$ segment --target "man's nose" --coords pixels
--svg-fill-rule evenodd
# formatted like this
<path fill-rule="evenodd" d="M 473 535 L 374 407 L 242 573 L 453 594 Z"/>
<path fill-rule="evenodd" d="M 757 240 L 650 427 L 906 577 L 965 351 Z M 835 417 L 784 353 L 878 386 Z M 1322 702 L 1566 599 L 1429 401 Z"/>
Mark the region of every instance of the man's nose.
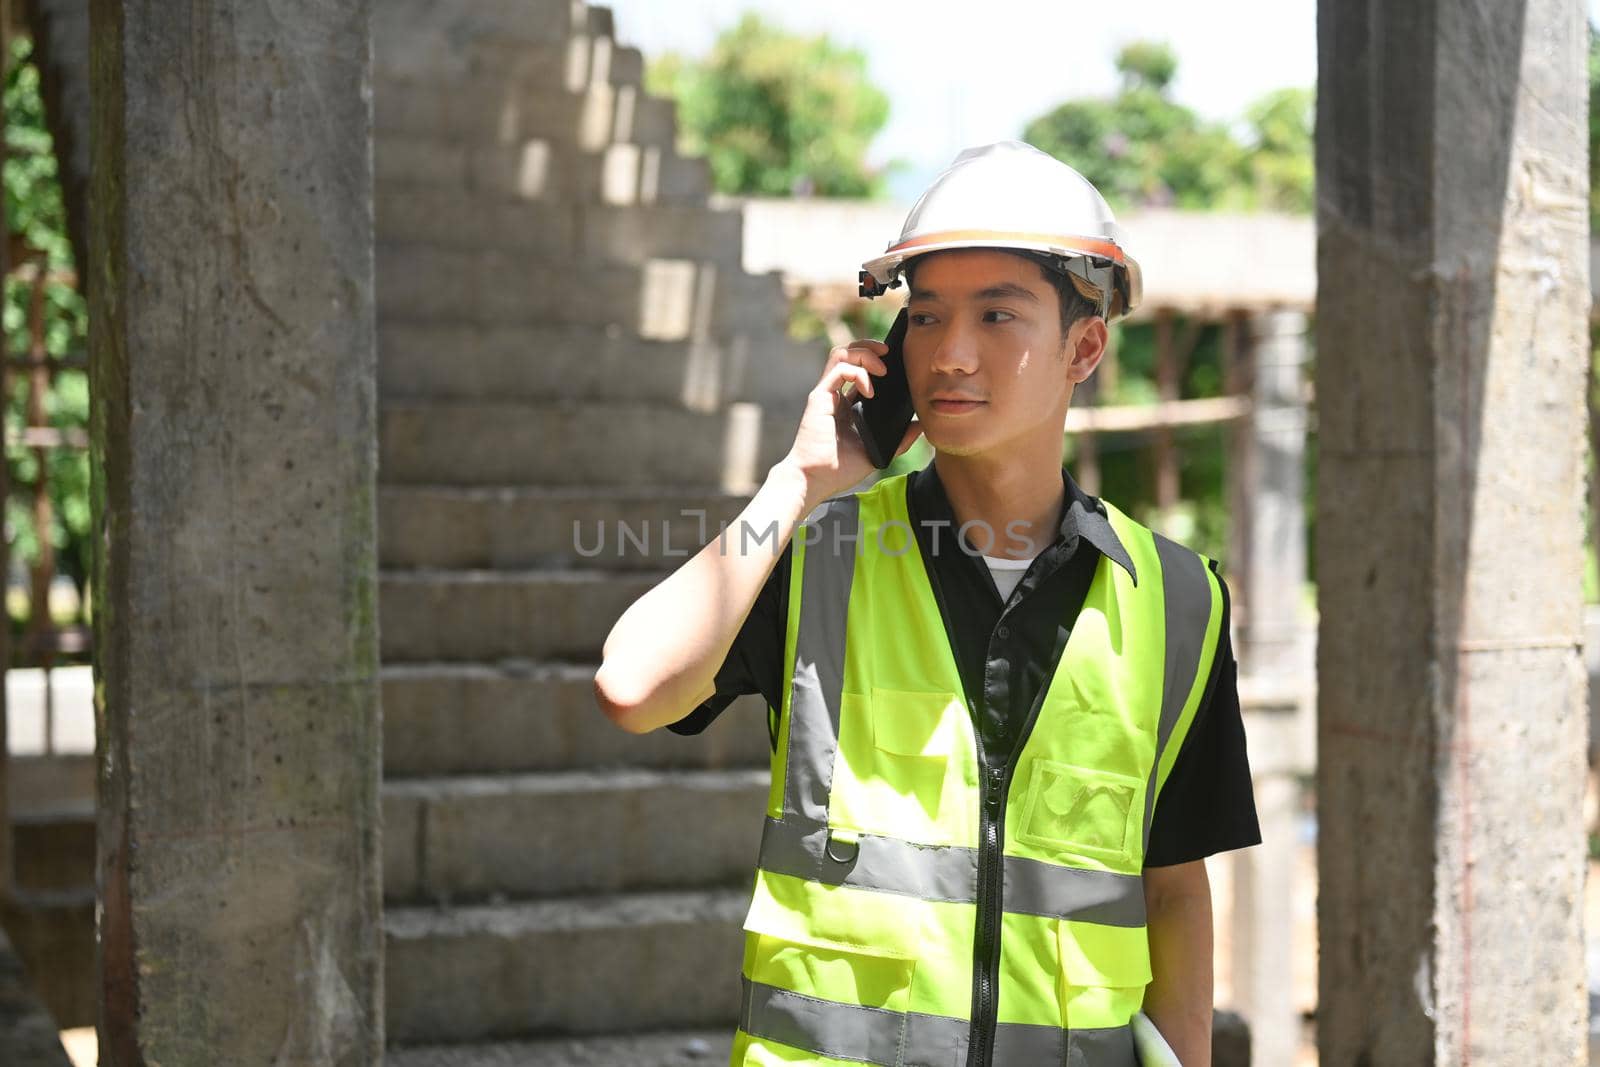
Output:
<path fill-rule="evenodd" d="M 952 322 L 941 331 L 930 360 L 930 369 L 937 374 L 970 374 L 975 372 L 978 366 L 978 351 L 977 340 L 969 326 L 959 322 Z"/>

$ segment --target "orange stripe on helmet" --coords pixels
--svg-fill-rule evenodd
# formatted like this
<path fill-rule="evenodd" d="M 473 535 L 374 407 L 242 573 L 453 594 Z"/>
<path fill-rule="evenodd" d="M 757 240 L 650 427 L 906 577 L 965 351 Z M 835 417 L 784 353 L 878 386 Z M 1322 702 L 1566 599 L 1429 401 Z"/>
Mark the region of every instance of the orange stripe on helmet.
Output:
<path fill-rule="evenodd" d="M 1114 242 L 1083 237 L 1006 231 L 978 230 L 952 230 L 925 235 L 906 240 L 888 249 L 884 255 L 890 255 L 934 244 L 961 241 L 992 243 L 1000 245 L 1019 241 L 1071 248 L 1086 253 L 1109 257 L 1119 265 L 1124 263 L 1124 253 Z"/>

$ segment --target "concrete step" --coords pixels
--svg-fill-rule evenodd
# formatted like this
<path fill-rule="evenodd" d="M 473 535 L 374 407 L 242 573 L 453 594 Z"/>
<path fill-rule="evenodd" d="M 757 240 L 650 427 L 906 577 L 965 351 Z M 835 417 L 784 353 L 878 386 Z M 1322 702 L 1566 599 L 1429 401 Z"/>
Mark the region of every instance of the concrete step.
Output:
<path fill-rule="evenodd" d="M 593 664 L 524 663 L 497 668 L 479 664 L 385 664 L 382 673 L 385 776 L 393 778 L 630 766 L 640 768 L 763 768 L 770 761 L 766 702 L 759 696 L 740 697 L 702 735 L 682 737 L 664 729 L 637 736 L 617 728 L 598 711 L 593 693 Z"/>
<path fill-rule="evenodd" d="M 702 485 L 733 492 L 750 491 L 792 445 L 802 397 L 795 401 L 795 415 L 780 418 L 753 404 L 736 404 L 719 413 L 705 414 L 652 405 L 390 401 L 380 406 L 380 476 L 385 485 L 508 486 L 512 485 L 620 487 Z"/>
<path fill-rule="evenodd" d="M 449 661 L 481 662 L 552 659 L 597 662 L 604 638 L 622 611 L 660 579 L 660 572 L 545 571 L 409 571 L 384 573 L 380 578 L 381 656 L 385 663 Z"/>
<path fill-rule="evenodd" d="M 711 190 L 711 176 L 705 159 L 681 157 L 672 147 L 611 144 L 596 152 L 558 151 L 547 138 L 502 144 L 474 144 L 460 138 L 407 135 L 390 131 L 375 134 L 375 182 L 378 190 L 393 186 L 431 186 L 552 203 L 667 204 L 671 203 L 704 204 Z"/>
<path fill-rule="evenodd" d="M 454 908 L 386 908 L 386 1014 L 389 1040 L 397 1045 L 471 1042 L 555 1034 L 613 1034 L 668 1029 L 733 1027 L 739 1006 L 740 926 L 749 901 L 749 888 L 591 897 Z"/>
<path fill-rule="evenodd" d="M 574 33 L 561 42 L 530 42 L 493 36 L 451 41 L 446 33 L 411 33 L 386 35 L 375 51 L 374 74 L 379 78 L 413 81 L 498 80 L 513 83 L 527 91 L 581 91 L 591 85 L 642 86 L 645 73 L 641 50 L 619 45 L 613 37 Z"/>
<path fill-rule="evenodd" d="M 534 897 L 687 888 L 737 882 L 753 873 L 768 789 L 767 770 L 673 771 L 634 769 L 398 780 L 383 782 L 385 899 L 391 903 L 478 900 L 501 896 Z"/>
<path fill-rule="evenodd" d="M 711 412 L 744 397 L 752 383 L 771 375 L 768 367 L 751 368 L 754 351 L 766 358 L 774 349 L 749 337 L 707 338 L 689 341 L 646 340 L 619 329 L 592 326 L 494 325 L 390 319 L 379 323 L 379 390 L 384 399 L 550 400 L 644 402 Z M 824 357 L 815 351 L 804 367 L 811 382 L 819 375 Z M 792 396 L 797 411 L 804 389 Z"/>
<path fill-rule="evenodd" d="M 672 100 L 651 95 L 632 85 L 589 84 L 581 91 L 531 88 L 518 79 L 498 77 L 465 77 L 443 81 L 378 75 L 373 78 L 373 118 L 375 135 L 395 134 L 446 138 L 472 143 L 501 145 L 520 144 L 533 139 L 550 141 L 561 150 L 599 151 L 611 144 L 622 143 L 673 149 L 676 143 L 676 106 Z"/>
<path fill-rule="evenodd" d="M 778 275 L 753 276 L 713 261 L 658 257 L 633 265 L 555 263 L 506 250 L 448 247 L 419 243 L 386 242 L 378 244 L 376 262 L 378 320 L 458 321 L 485 324 L 529 324 L 616 327 L 649 340 L 680 340 L 751 333 L 763 338 L 779 337 L 787 328 L 787 298 Z"/>
<path fill-rule="evenodd" d="M 418 244 L 461 249 L 499 249 L 569 267 L 574 263 L 642 265 L 653 259 L 684 259 L 717 263 L 725 272 L 740 270 L 743 220 L 741 211 L 694 205 L 661 205 L 623 207 L 604 205 L 543 204 L 518 198 L 497 198 L 463 190 L 382 185 L 376 189 L 376 234 L 380 244 Z"/>
<path fill-rule="evenodd" d="M 734 522 L 749 497 L 710 489 L 501 487 L 385 486 L 379 488 L 379 564 L 385 568 L 509 569 L 561 566 L 607 569 L 662 569 L 692 554 Z"/>
<path fill-rule="evenodd" d="M 576 35 L 600 36 L 603 22 L 593 22 L 586 6 L 562 0 L 477 0 L 460 4 L 439 4 L 431 0 L 386 0 L 373 8 L 372 30 L 375 66 L 404 65 L 405 53 L 449 52 L 490 40 L 504 47 L 560 46 Z"/>
<path fill-rule="evenodd" d="M 681 1031 L 620 1037 L 570 1038 L 471 1045 L 427 1046 L 385 1049 L 385 1067 L 621 1067 L 626 1064 L 641 1067 L 702 1067 L 726 1063 L 731 1055 L 732 1038 L 731 1027 L 715 1030 Z"/>
<path fill-rule="evenodd" d="M 17 889 L 30 892 L 51 892 L 87 889 L 92 893 L 95 885 L 96 853 L 95 841 L 96 825 L 93 798 L 47 808 L 15 813 L 12 818 L 13 884 Z"/>

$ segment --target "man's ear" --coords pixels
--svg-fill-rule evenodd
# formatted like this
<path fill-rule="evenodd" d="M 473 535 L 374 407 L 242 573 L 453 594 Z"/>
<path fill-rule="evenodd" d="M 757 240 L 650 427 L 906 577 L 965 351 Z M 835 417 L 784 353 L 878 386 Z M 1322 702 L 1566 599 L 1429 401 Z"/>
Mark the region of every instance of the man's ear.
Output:
<path fill-rule="evenodd" d="M 1108 328 L 1103 317 L 1091 316 L 1077 321 L 1069 331 L 1066 341 L 1069 379 L 1076 385 L 1083 383 L 1090 377 L 1105 354 L 1109 339 Z"/>

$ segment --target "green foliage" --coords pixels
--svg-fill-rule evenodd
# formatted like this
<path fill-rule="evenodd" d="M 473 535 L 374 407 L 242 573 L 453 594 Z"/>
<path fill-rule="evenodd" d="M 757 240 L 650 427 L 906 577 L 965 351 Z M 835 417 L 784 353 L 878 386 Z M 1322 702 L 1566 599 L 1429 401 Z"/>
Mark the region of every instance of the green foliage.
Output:
<path fill-rule="evenodd" d="M 1172 206 L 1188 210 L 1311 210 L 1313 176 L 1311 90 L 1287 88 L 1267 95 L 1247 109 L 1245 141 L 1238 140 L 1225 125 L 1208 122 L 1171 98 L 1169 91 L 1177 70 L 1176 54 L 1165 44 L 1136 41 L 1124 47 L 1115 61 L 1122 80 L 1119 93 L 1109 100 L 1087 99 L 1068 101 L 1027 123 L 1023 139 L 1076 167 L 1117 207 Z"/>
<path fill-rule="evenodd" d="M 868 80 L 865 55 L 858 50 L 837 45 L 824 35 L 813 37 L 790 33 L 748 13 L 737 24 L 720 35 L 709 56 L 699 60 L 668 52 L 649 65 L 647 88 L 678 101 L 680 135 L 686 152 L 707 156 L 718 191 L 735 195 L 868 197 L 882 194 L 885 176 L 865 164 L 867 149 L 888 118 L 888 97 Z"/>
<path fill-rule="evenodd" d="M 1203 425 L 1176 429 L 1174 439 L 1184 497 L 1176 515 L 1159 515 L 1156 508 L 1153 457 L 1154 434 L 1148 432 L 1101 434 L 1098 440 L 1102 495 L 1138 520 L 1158 526 L 1196 550 L 1226 562 L 1229 521 L 1226 475 L 1227 428 Z M 1111 359 L 1116 360 L 1116 387 L 1108 387 L 1108 378 L 1102 377 L 1096 404 L 1133 405 L 1154 403 L 1158 398 L 1155 377 L 1156 342 L 1153 323 L 1113 326 L 1115 337 Z M 1224 334 L 1222 327 L 1208 324 L 1195 335 L 1194 346 L 1179 385 L 1179 398 L 1213 397 L 1222 393 Z M 1065 450 L 1069 469 L 1076 462 L 1079 443 L 1068 436 Z M 1180 322 L 1176 333 L 1182 336 L 1187 328 Z"/>
<path fill-rule="evenodd" d="M 1252 146 L 1244 157 L 1245 173 L 1251 188 L 1253 205 L 1263 209 L 1293 213 L 1310 214 L 1314 209 L 1314 91 L 1307 88 L 1284 88 L 1264 95 L 1247 108 L 1246 117 L 1253 134 Z"/>
<path fill-rule="evenodd" d="M 1136 41 L 1125 46 L 1117 55 L 1116 64 L 1125 91 L 1142 86 L 1163 94 L 1168 88 L 1176 75 L 1178 61 L 1175 51 L 1164 42 Z"/>
<path fill-rule="evenodd" d="M 4 86 L 6 157 L 1 178 L 15 270 L 22 262 L 61 276 L 74 270 L 55 156 L 45 119 L 37 69 L 30 61 L 31 43 L 24 37 L 13 41 Z M 85 449 L 59 448 L 45 452 L 45 475 L 54 518 L 46 535 L 58 553 L 58 570 L 72 577 L 81 590 L 90 564 L 89 458 Z M 42 312 L 44 352 L 49 358 L 84 357 L 87 336 L 87 308 L 76 288 L 62 280 L 46 282 Z M 38 559 L 39 549 L 31 516 L 31 483 L 41 474 L 35 450 L 12 445 L 6 449 L 13 492 L 6 502 L 5 523 L 14 556 L 29 563 Z M 42 401 L 48 426 L 86 433 L 89 420 L 88 376 L 82 369 L 58 369 Z M 30 272 L 6 279 L 4 317 L 5 355 L 27 354 L 33 342 L 29 319 L 34 287 Z M 29 387 L 26 369 L 7 374 L 6 428 L 24 427 Z"/>
<path fill-rule="evenodd" d="M 1589 111 L 1588 115 L 1591 231 L 1600 229 L 1600 30 L 1591 22 L 1588 27 L 1588 61 Z"/>

